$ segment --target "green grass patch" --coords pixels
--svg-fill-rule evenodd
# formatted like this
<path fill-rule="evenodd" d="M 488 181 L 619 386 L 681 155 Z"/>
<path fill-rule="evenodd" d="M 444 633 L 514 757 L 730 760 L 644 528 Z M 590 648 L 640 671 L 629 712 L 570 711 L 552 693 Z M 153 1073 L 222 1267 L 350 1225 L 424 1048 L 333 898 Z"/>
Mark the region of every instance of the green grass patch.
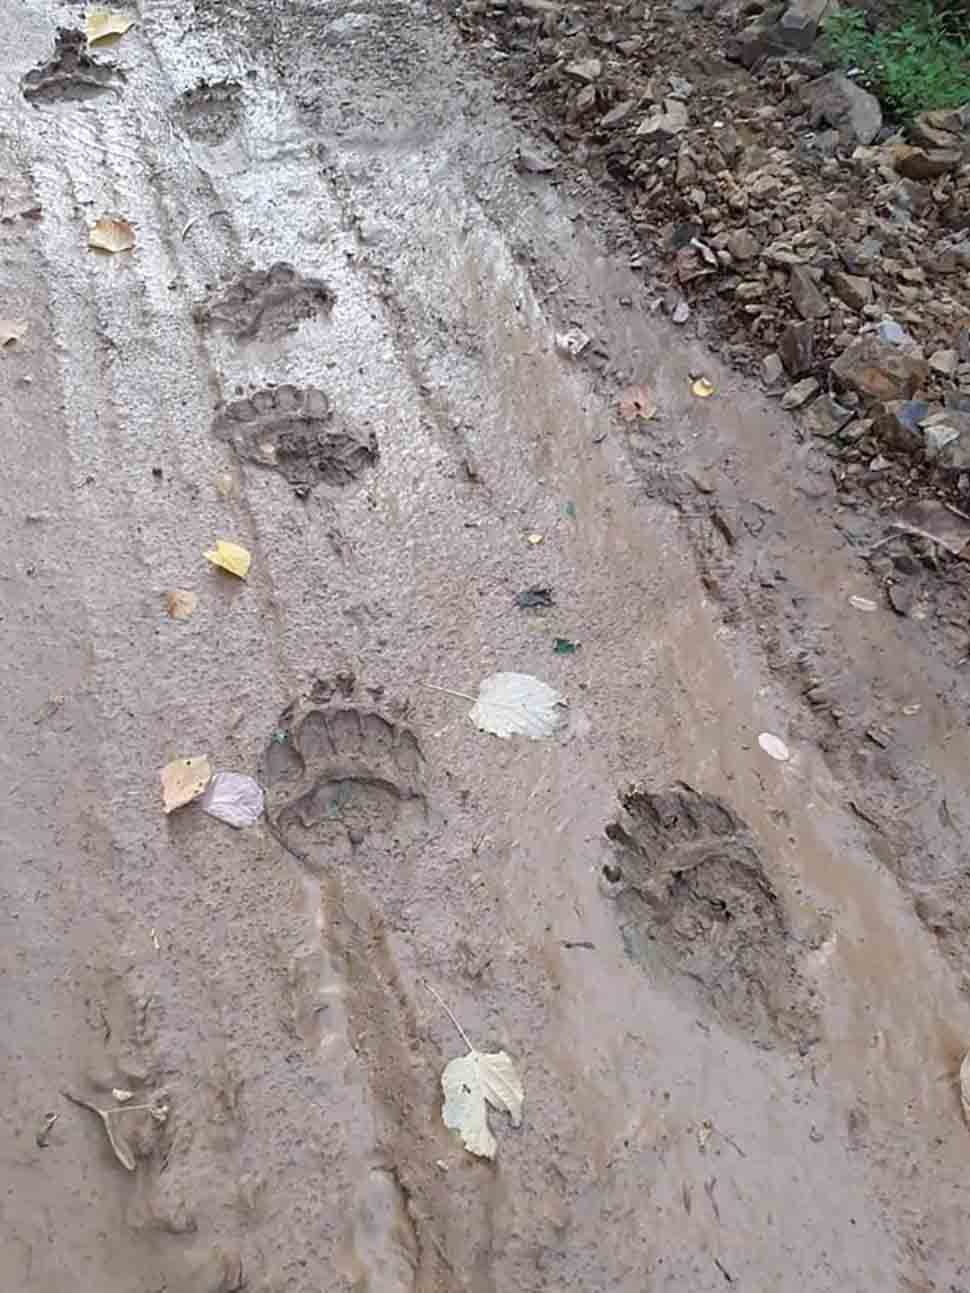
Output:
<path fill-rule="evenodd" d="M 891 115 L 904 122 L 926 109 L 958 107 L 970 101 L 970 36 L 965 15 L 958 18 L 953 12 L 937 8 L 927 0 L 908 6 L 893 26 L 871 32 L 864 13 L 851 7 L 839 10 L 824 21 L 823 35 L 826 48 L 842 69 L 859 69 L 860 79 L 874 92 Z"/>

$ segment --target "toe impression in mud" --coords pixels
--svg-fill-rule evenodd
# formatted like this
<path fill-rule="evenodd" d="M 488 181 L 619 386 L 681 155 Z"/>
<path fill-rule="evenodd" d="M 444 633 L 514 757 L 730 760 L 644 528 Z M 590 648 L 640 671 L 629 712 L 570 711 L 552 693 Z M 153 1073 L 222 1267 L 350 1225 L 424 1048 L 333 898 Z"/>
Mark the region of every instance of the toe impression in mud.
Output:
<path fill-rule="evenodd" d="M 616 902 L 624 944 L 630 957 L 671 987 L 693 998 L 727 1027 L 759 1041 L 797 1042 L 814 1033 L 812 997 L 799 972 L 800 941 L 771 879 L 757 843 L 744 822 L 721 801 L 680 783 L 657 795 L 637 786 L 620 795 L 622 813 L 605 831 L 616 848 L 616 863 L 603 870 Z"/>

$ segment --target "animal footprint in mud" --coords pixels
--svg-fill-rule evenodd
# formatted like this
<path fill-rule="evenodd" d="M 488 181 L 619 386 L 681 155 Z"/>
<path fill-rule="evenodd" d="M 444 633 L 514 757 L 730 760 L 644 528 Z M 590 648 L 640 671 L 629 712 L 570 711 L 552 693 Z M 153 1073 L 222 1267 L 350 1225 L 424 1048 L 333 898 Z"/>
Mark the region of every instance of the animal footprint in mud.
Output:
<path fill-rule="evenodd" d="M 718 1016 L 725 1025 L 762 1040 L 798 1041 L 811 1032 L 815 1006 L 799 972 L 800 939 L 793 931 L 784 906 L 767 875 L 755 841 L 744 822 L 719 800 L 679 783 L 662 794 L 652 794 L 637 786 L 620 796 L 623 813 L 605 832 L 617 847 L 617 862 L 603 869 L 617 903 L 625 946 L 631 957 L 672 986 L 681 986 Z"/>
<path fill-rule="evenodd" d="M 79 100 L 89 98 L 119 87 L 126 77 L 119 68 L 99 63 L 88 51 L 86 38 L 80 30 L 59 28 L 56 37 L 53 57 L 30 71 L 22 78 L 21 89 L 26 99 L 44 104 L 67 100 Z"/>
<path fill-rule="evenodd" d="M 278 262 L 265 271 L 254 271 L 241 274 L 207 304 L 196 307 L 193 317 L 199 326 L 228 334 L 239 342 L 256 338 L 271 340 L 295 329 L 301 321 L 329 311 L 334 301 L 333 293 L 322 280 L 304 276 L 288 264 Z"/>
<path fill-rule="evenodd" d="M 191 138 L 203 143 L 216 144 L 224 142 L 238 127 L 241 116 L 241 87 L 239 82 L 229 79 L 211 82 L 202 79 L 198 85 L 182 93 L 178 100 L 178 112 L 186 132 Z"/>
<path fill-rule="evenodd" d="M 287 849 L 311 867 L 321 868 L 377 836 L 385 846 L 408 842 L 428 824 L 428 803 L 424 790 L 424 759 L 414 733 L 372 711 L 337 706 L 309 709 L 285 720 L 268 745 L 262 760 L 261 779 L 266 791 L 266 808 L 269 824 Z"/>
<path fill-rule="evenodd" d="M 323 392 L 313 386 L 301 389 L 287 384 L 256 391 L 252 397 L 217 406 L 213 426 L 215 434 L 230 443 L 240 457 L 278 471 L 290 482 L 298 496 L 304 497 L 320 482 L 340 486 L 348 484 L 378 460 L 379 452 L 375 432 L 359 433 L 333 422 L 329 401 Z"/>

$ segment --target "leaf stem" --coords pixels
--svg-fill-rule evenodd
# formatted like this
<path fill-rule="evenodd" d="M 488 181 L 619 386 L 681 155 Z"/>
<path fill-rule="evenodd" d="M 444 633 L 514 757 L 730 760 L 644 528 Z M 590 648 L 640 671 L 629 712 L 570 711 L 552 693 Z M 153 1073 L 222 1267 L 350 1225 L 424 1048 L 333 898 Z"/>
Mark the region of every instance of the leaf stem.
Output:
<path fill-rule="evenodd" d="M 470 1052 L 473 1052 L 475 1049 L 456 1017 L 436 989 L 429 983 L 425 980 L 425 986 L 434 997 L 446 1013 L 458 1032 Z"/>

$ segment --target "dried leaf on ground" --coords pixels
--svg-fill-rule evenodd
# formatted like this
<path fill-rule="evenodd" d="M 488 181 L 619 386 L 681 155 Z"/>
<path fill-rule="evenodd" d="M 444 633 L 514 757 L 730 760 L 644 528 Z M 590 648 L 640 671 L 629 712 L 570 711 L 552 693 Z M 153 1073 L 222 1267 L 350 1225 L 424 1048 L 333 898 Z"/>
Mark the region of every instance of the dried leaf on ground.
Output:
<path fill-rule="evenodd" d="M 786 744 L 778 737 L 770 733 L 764 732 L 759 735 L 758 740 L 759 747 L 772 758 L 780 762 L 789 761 L 790 753 Z"/>
<path fill-rule="evenodd" d="M 241 579 L 246 579 L 251 563 L 251 554 L 246 548 L 233 542 L 219 539 L 216 543 L 214 548 L 206 551 L 204 555 L 210 563 L 231 573 Z"/>
<path fill-rule="evenodd" d="M 966 1123 L 970 1128 L 970 1051 L 964 1057 L 959 1071 L 961 1102 L 964 1116 Z"/>
<path fill-rule="evenodd" d="M 712 382 L 706 377 L 698 377 L 692 384 L 692 392 L 696 397 L 705 399 L 711 397 L 715 392 L 715 388 Z"/>
<path fill-rule="evenodd" d="M 211 778 L 211 768 L 207 756 L 195 756 L 175 759 L 162 768 L 160 774 L 164 807 L 166 814 L 191 802 L 203 794 Z"/>
<path fill-rule="evenodd" d="M 190 591 L 179 589 L 172 589 L 165 594 L 166 608 L 170 617 L 177 620 L 187 620 L 195 610 L 197 603 L 197 595 Z"/>
<path fill-rule="evenodd" d="M 30 323 L 26 320 L 0 319 L 0 350 L 4 349 L 22 341 L 29 329 Z"/>
<path fill-rule="evenodd" d="M 505 1052 L 483 1053 L 470 1049 L 467 1055 L 452 1060 L 443 1071 L 441 1081 L 444 1098 L 442 1118 L 448 1128 L 459 1132 L 465 1148 L 471 1153 L 490 1159 L 494 1158 L 497 1144 L 487 1122 L 487 1105 L 508 1112 L 514 1126 L 520 1126 L 524 1095 L 523 1086 L 510 1057 Z"/>
<path fill-rule="evenodd" d="M 540 609 L 551 608 L 555 603 L 552 589 L 547 587 L 533 587 L 522 591 L 516 595 L 515 602 L 520 609 Z"/>
<path fill-rule="evenodd" d="M 499 672 L 484 679 L 480 685 L 478 698 L 469 716 L 479 729 L 506 738 L 516 735 L 525 735 L 535 740 L 552 736 L 562 720 L 562 698 L 556 690 L 544 682 L 530 675 L 511 672 Z"/>
<path fill-rule="evenodd" d="M 657 407 L 651 398 L 648 389 L 643 386 L 632 386 L 624 391 L 619 403 L 618 410 L 621 418 L 627 422 L 639 419 L 650 420 L 656 415 Z"/>
<path fill-rule="evenodd" d="M 89 231 L 89 247 L 111 253 L 118 253 L 132 249 L 135 245 L 135 235 L 131 224 L 122 217 L 105 216 L 98 219 Z"/>
<path fill-rule="evenodd" d="M 264 793 L 258 782 L 248 775 L 229 772 L 217 772 L 211 779 L 202 797 L 200 807 L 208 814 L 238 829 L 254 824 L 264 811 Z"/>
<path fill-rule="evenodd" d="M 96 8 L 88 10 L 85 16 L 85 33 L 89 46 L 113 36 L 123 36 L 134 23 L 133 19 L 124 14 Z"/>

